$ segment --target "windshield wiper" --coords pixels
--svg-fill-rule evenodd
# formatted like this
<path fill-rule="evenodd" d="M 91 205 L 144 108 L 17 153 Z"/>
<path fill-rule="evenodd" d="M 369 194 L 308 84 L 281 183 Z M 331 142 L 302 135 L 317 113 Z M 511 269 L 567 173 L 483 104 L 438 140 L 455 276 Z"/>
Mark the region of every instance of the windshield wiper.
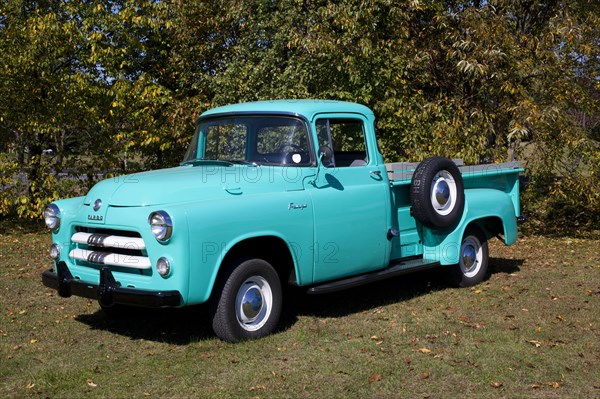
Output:
<path fill-rule="evenodd" d="M 213 164 L 227 166 L 232 166 L 234 162 L 223 160 L 207 159 L 201 158 L 197 158 L 195 159 L 187 160 L 180 163 L 180 166 L 190 165 L 203 164 Z"/>
<path fill-rule="evenodd" d="M 225 161 L 228 162 L 232 164 L 237 164 L 246 165 L 257 166 L 259 165 L 255 162 L 252 162 L 244 160 L 229 160 Z"/>

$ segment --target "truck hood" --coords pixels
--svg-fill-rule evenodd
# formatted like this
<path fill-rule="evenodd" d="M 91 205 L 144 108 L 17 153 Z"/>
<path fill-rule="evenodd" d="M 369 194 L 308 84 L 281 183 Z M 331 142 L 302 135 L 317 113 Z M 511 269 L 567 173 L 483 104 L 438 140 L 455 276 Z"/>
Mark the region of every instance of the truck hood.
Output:
<path fill-rule="evenodd" d="M 84 204 L 88 205 L 99 199 L 106 205 L 124 207 L 160 205 L 229 197 L 244 194 L 285 189 L 286 185 L 280 175 L 264 167 L 243 165 L 223 166 L 207 165 L 195 166 L 191 165 L 133 174 L 104 180 L 96 184 L 85 197 Z"/>

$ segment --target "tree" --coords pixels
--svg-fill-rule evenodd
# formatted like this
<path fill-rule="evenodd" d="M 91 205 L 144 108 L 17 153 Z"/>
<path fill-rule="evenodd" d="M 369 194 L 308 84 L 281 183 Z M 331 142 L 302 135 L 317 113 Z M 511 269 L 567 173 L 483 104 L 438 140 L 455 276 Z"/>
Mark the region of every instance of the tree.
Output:
<path fill-rule="evenodd" d="M 443 155 L 471 162 L 522 159 L 531 182 L 523 204 L 541 223 L 575 222 L 592 228 L 598 221 L 599 190 L 600 82 L 600 2 L 589 0 L 409 1 L 366 0 L 324 1 L 259 0 L 207 2 L 144 0 L 90 0 L 78 2 L 3 0 L 0 11 L 0 89 L 0 148 L 4 148 L 1 186 L 12 187 L 0 194 L 0 214 L 14 213 L 35 218 L 44 202 L 54 197 L 81 193 L 77 185 L 57 182 L 56 174 L 75 159 L 92 183 L 98 171 L 122 173 L 143 168 L 176 165 L 192 134 L 195 117 L 207 108 L 228 103 L 265 99 L 321 98 L 355 101 L 369 106 L 376 111 L 379 145 L 388 160 L 419 160 L 432 155 Z M 53 158 L 40 155 L 46 147 L 56 150 Z M 25 173 L 24 184 L 14 184 L 20 171 Z"/>

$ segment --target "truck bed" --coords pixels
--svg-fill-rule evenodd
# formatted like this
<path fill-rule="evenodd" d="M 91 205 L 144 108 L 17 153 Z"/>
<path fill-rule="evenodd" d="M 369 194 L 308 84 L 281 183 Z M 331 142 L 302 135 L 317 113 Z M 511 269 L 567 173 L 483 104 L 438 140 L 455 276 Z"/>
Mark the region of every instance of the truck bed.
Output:
<path fill-rule="evenodd" d="M 393 207 L 396 211 L 397 224 L 399 229 L 399 236 L 393 240 L 391 259 L 398 259 L 422 254 L 423 250 L 415 219 L 411 216 L 410 186 L 414 172 L 419 163 L 414 162 L 399 162 L 395 163 L 385 163 L 392 190 Z M 510 162 L 498 164 L 464 165 L 462 160 L 454 160 L 461 173 L 465 190 L 474 189 L 492 189 L 499 190 L 507 194 L 512 200 L 516 216 L 520 216 L 519 182 L 518 177 L 523 170 L 518 162 Z"/>
<path fill-rule="evenodd" d="M 511 162 L 496 164 L 464 165 L 463 160 L 453 160 L 459 168 L 464 180 L 472 180 L 482 176 L 487 178 L 500 175 L 518 173 L 523 171 L 519 162 Z M 410 185 L 415 170 L 419 163 L 417 162 L 398 162 L 394 163 L 385 163 L 389 178 L 393 186 Z M 486 180 L 482 187 L 489 188 L 489 181 Z"/>

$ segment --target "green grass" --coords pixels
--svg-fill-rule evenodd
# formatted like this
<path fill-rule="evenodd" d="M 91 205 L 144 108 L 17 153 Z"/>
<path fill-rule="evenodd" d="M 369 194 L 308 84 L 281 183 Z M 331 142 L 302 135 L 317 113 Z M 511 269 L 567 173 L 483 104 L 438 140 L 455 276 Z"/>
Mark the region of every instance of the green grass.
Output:
<path fill-rule="evenodd" d="M 0 234 L 0 396 L 7 397 L 217 397 L 222 398 L 342 397 L 371 398 L 394 397 L 439 398 L 444 397 L 499 398 L 600 398 L 600 251 L 598 237 L 586 239 L 524 237 L 512 248 L 493 243 L 490 279 L 471 289 L 448 289 L 439 272 L 422 273 L 322 297 L 299 295 L 285 309 L 281 331 L 260 341 L 231 344 L 221 342 L 211 334 L 205 307 L 156 312 L 140 311 L 134 319 L 119 321 L 107 320 L 95 302 L 75 297 L 63 299 L 41 284 L 40 273 L 51 265 L 47 253 L 50 242 L 49 234 L 29 229 Z"/>

